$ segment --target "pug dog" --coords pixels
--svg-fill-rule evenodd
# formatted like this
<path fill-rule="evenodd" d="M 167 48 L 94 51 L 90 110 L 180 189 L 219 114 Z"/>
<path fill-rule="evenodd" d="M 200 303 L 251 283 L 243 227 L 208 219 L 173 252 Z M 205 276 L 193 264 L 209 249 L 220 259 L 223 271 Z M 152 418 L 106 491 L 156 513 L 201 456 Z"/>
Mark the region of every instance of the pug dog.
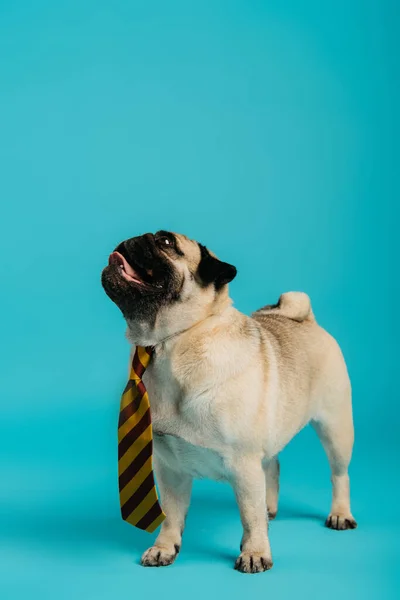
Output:
<path fill-rule="evenodd" d="M 143 378 L 150 399 L 154 436 L 154 467 L 165 518 L 155 543 L 142 555 L 143 566 L 163 566 L 172 564 L 179 551 L 194 478 L 209 478 L 227 481 L 233 486 L 243 526 L 243 534 L 235 569 L 245 573 L 256 573 L 268 570 L 273 565 L 268 533 L 268 520 L 276 516 L 278 508 L 279 476 L 278 454 L 308 422 L 315 428 L 329 459 L 333 495 L 331 509 L 326 522 L 327 527 L 337 530 L 353 529 L 357 524 L 351 513 L 348 469 L 353 447 L 353 426 L 350 381 L 341 351 L 335 339 L 316 323 L 307 294 L 297 292 L 284 293 L 276 305 L 268 305 L 247 316 L 234 308 L 227 287 L 236 275 L 236 267 L 219 259 L 203 245 L 180 234 L 160 231 L 125 240 L 116 248 L 102 274 L 102 284 L 107 294 L 122 312 L 127 324 L 127 335 L 132 345 L 153 346 L 154 353 Z"/>

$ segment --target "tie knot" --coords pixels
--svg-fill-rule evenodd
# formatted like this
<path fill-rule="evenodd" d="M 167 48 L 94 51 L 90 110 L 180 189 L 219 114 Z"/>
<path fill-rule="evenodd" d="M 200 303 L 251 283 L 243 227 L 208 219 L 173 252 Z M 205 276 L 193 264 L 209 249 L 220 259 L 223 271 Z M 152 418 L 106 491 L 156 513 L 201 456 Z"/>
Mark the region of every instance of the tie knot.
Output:
<path fill-rule="evenodd" d="M 152 347 L 147 347 L 137 346 L 135 352 L 132 362 L 131 379 L 140 380 L 150 361 L 153 351 Z"/>

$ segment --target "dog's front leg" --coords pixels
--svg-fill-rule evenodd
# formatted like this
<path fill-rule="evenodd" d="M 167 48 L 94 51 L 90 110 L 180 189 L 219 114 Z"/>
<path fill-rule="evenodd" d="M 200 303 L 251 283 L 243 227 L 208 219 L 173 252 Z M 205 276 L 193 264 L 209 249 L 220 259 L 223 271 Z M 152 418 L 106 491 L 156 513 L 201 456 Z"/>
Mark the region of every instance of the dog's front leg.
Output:
<path fill-rule="evenodd" d="M 234 457 L 230 464 L 231 478 L 240 512 L 243 529 L 243 536 L 241 546 L 241 553 L 235 563 L 235 569 L 247 573 L 256 573 L 270 569 L 273 565 L 268 535 L 268 520 L 266 500 L 266 490 L 265 477 L 260 456 L 245 457 Z"/>
<path fill-rule="evenodd" d="M 162 509 L 166 515 L 166 517 L 162 524 L 160 532 L 153 546 L 148 549 L 143 555 L 141 561 L 142 565 L 147 566 L 166 566 L 172 564 L 179 553 L 186 514 L 189 506 L 192 486 L 192 477 L 188 475 L 172 471 L 164 462 L 157 460 L 155 466 L 157 481 L 160 491 Z"/>

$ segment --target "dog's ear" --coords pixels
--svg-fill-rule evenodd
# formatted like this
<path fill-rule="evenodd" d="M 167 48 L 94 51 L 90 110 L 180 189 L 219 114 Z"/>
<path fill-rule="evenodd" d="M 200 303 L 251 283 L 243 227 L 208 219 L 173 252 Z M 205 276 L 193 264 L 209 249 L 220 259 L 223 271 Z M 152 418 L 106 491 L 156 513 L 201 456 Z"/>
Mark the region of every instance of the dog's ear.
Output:
<path fill-rule="evenodd" d="M 201 255 L 201 260 L 198 267 L 198 274 L 200 279 L 204 285 L 214 284 L 216 290 L 220 289 L 226 284 L 233 280 L 237 273 L 237 269 L 232 265 L 222 261 L 211 255 L 207 248 L 201 244 L 199 244 Z"/>

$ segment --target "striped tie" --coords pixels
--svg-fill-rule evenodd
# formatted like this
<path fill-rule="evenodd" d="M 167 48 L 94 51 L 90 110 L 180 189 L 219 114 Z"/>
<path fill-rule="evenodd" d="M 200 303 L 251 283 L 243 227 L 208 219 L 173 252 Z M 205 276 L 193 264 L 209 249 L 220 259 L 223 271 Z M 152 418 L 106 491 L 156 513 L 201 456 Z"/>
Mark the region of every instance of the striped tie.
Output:
<path fill-rule="evenodd" d="M 118 462 L 120 502 L 122 518 L 133 525 L 149 532 L 153 532 L 161 523 L 166 518 L 160 506 L 155 485 L 152 464 L 152 431 L 150 405 L 147 392 L 142 380 L 143 374 L 150 361 L 152 353 L 151 347 L 145 348 L 138 346 L 134 356 L 129 380 L 121 399 L 118 432 Z"/>

